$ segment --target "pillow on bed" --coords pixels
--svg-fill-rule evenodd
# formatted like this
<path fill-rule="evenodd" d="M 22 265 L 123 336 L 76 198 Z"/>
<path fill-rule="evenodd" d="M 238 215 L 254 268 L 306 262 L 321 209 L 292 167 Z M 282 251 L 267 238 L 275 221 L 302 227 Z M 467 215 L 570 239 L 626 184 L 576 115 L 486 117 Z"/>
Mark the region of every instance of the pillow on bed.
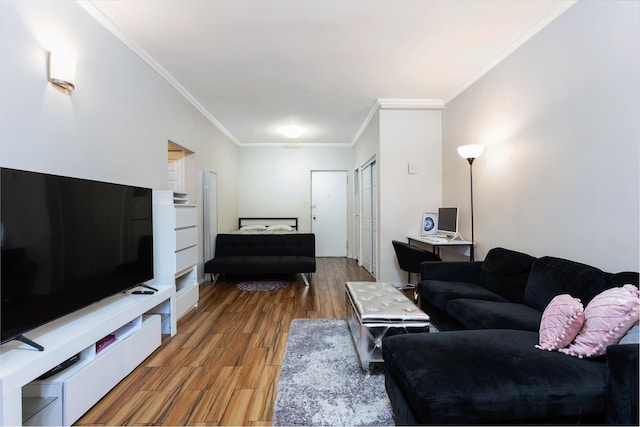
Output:
<path fill-rule="evenodd" d="M 247 226 L 242 226 L 240 229 L 240 231 L 266 231 L 267 229 L 267 227 L 263 225 L 245 225 Z"/>
<path fill-rule="evenodd" d="M 266 228 L 267 231 L 294 231 L 293 227 L 283 224 L 277 224 L 275 225 L 271 225 Z"/>

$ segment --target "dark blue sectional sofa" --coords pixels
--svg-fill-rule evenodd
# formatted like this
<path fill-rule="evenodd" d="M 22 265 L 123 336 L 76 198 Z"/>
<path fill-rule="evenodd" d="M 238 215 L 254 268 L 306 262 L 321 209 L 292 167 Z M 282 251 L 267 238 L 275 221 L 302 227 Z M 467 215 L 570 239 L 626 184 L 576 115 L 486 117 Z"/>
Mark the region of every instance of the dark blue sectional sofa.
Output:
<path fill-rule="evenodd" d="M 638 344 L 610 345 L 605 356 L 581 359 L 558 352 L 537 349 L 539 327 L 544 309 L 555 295 L 567 293 L 580 299 L 586 308 L 589 301 L 604 290 L 626 284 L 638 285 L 638 272 L 607 273 L 590 266 L 554 257 L 535 258 L 525 254 L 501 248 L 493 248 L 483 262 L 426 262 L 422 264 L 422 280 L 417 287 L 421 308 L 430 315 L 432 323 L 440 332 L 402 335 L 386 338 L 382 345 L 386 386 L 397 423 L 406 425 L 437 424 L 638 424 Z"/>

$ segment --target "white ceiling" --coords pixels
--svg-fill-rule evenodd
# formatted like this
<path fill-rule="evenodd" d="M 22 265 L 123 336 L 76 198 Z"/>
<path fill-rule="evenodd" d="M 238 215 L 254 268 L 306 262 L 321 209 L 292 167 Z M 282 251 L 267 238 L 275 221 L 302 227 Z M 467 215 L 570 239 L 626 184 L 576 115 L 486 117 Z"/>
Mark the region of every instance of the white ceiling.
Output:
<path fill-rule="evenodd" d="M 564 0 L 94 0 L 79 3 L 169 81 L 235 142 L 241 145 L 294 142 L 322 144 L 353 144 L 380 99 L 400 105 L 413 102 L 421 105 L 444 104 L 575 2 Z M 294 140 L 288 140 L 276 131 L 287 123 L 307 127 L 309 132 Z"/>

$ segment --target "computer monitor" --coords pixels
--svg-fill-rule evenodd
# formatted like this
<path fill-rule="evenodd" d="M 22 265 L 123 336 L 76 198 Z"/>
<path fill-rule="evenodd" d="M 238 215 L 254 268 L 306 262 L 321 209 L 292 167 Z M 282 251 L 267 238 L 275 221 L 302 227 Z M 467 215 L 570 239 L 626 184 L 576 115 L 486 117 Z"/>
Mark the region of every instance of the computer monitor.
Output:
<path fill-rule="evenodd" d="M 438 226 L 437 231 L 439 235 L 444 235 L 449 237 L 454 238 L 458 236 L 458 207 L 442 207 L 438 209 Z"/>

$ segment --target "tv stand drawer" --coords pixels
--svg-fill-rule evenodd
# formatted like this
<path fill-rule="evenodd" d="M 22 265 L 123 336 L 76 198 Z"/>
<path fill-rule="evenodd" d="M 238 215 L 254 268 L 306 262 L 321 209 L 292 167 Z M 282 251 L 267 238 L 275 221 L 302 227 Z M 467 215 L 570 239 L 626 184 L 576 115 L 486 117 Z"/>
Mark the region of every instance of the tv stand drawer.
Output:
<path fill-rule="evenodd" d="M 25 387 L 25 395 L 32 396 L 45 395 L 57 398 L 57 402 L 61 402 L 61 410 L 57 410 L 54 414 L 54 418 L 49 417 L 44 424 L 57 425 L 71 425 L 96 403 L 150 355 L 161 343 L 161 315 L 143 315 L 138 328 L 121 340 L 117 340 L 97 354 L 92 355 L 63 371 L 47 379 L 33 382 Z M 43 415 L 34 418 L 25 425 L 43 425 Z M 95 344 L 82 352 L 90 354 L 94 352 Z"/>

